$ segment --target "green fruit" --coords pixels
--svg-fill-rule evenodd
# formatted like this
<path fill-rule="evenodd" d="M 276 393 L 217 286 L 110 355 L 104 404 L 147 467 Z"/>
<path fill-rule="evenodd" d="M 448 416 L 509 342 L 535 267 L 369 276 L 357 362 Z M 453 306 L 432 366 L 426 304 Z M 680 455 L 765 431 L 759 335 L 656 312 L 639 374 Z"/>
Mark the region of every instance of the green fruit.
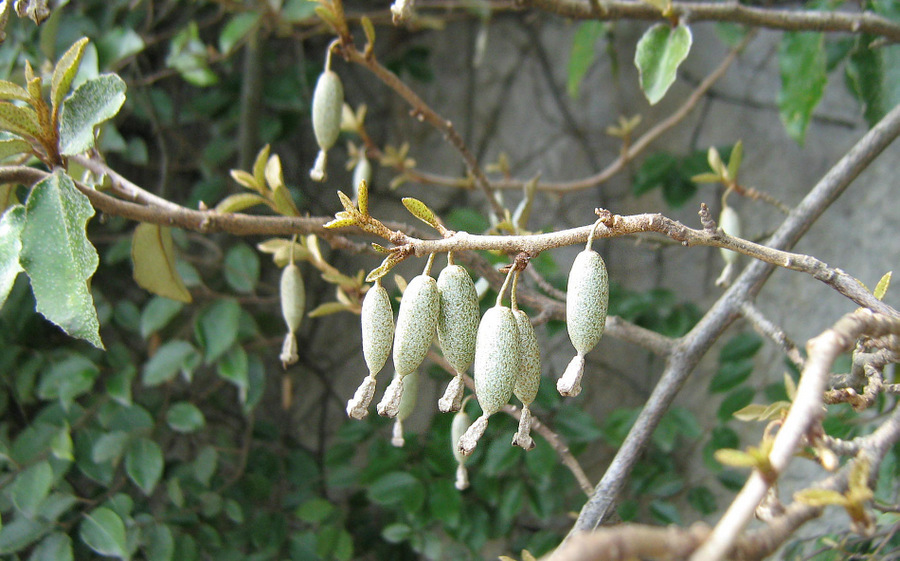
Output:
<path fill-rule="evenodd" d="M 401 300 L 394 337 L 393 358 L 395 369 L 403 376 L 415 370 L 423 361 L 434 339 L 439 315 L 439 295 L 435 279 L 428 275 L 422 274 L 415 277 L 409 282 Z"/>
<path fill-rule="evenodd" d="M 305 288 L 303 278 L 298 266 L 293 263 L 289 263 L 282 271 L 280 283 L 280 294 L 281 306 L 283 317 L 288 328 L 292 332 L 296 332 L 302 321 L 305 308 Z"/>
<path fill-rule="evenodd" d="M 390 354 L 394 333 L 394 325 L 393 312 L 388 291 L 378 282 L 368 290 L 362 305 L 361 316 L 362 338 L 362 347 L 365 360 L 371 376 L 377 374 L 384 366 Z"/>
<path fill-rule="evenodd" d="M 316 139 L 321 150 L 326 151 L 334 145 L 340 133 L 340 129 L 344 95 L 342 83 L 338 75 L 330 70 L 325 70 L 319 77 L 314 91 L 311 110 L 313 128 Z"/>
<path fill-rule="evenodd" d="M 719 226 L 724 233 L 736 237 L 741 237 L 741 228 L 739 215 L 732 207 L 725 205 L 722 210 L 719 221 Z M 720 248 L 721 254 L 726 264 L 732 265 L 737 261 L 739 254 L 732 250 Z"/>
<path fill-rule="evenodd" d="M 529 405 L 533 402 L 537 395 L 540 383 L 541 373 L 540 351 L 533 327 L 530 320 L 525 312 L 517 309 L 513 311 L 516 320 L 519 339 L 519 349 L 521 366 L 514 387 L 514 394 L 525 406 Z"/>
<path fill-rule="evenodd" d="M 401 447 L 405 444 L 403 433 L 403 423 L 411 414 L 414 409 L 417 399 L 419 377 L 418 372 L 415 371 L 404 377 L 403 390 L 392 433 L 392 445 L 396 447 Z M 395 378 L 400 376 L 395 372 Z"/>
<path fill-rule="evenodd" d="M 502 306 L 494 306 L 485 312 L 478 329 L 474 362 L 474 377 L 476 397 L 485 415 L 489 416 L 496 412 L 508 402 L 512 394 L 520 366 L 519 342 L 516 319 L 510 308 Z"/>
<path fill-rule="evenodd" d="M 465 464 L 467 457 L 460 452 L 459 445 L 460 439 L 464 435 L 471 424 L 469 417 L 462 409 L 455 414 L 451 424 L 451 445 L 454 456 L 457 462 L 457 467 L 455 487 L 459 490 L 465 490 L 469 485 L 468 476 Z"/>
<path fill-rule="evenodd" d="M 599 341 L 604 331 L 608 310 L 609 282 L 605 263 L 598 253 L 590 249 L 585 249 L 577 255 L 569 274 L 567 286 L 566 320 L 569 337 L 579 355 L 586 355 Z"/>
<path fill-rule="evenodd" d="M 438 338 L 444 356 L 457 373 L 439 402 L 440 412 L 458 411 L 464 392 L 462 375 L 474 359 L 476 335 L 479 319 L 478 298 L 474 283 L 466 270 L 459 265 L 449 265 L 440 273 L 437 283 L 440 301 L 440 308 L 437 327 Z"/>

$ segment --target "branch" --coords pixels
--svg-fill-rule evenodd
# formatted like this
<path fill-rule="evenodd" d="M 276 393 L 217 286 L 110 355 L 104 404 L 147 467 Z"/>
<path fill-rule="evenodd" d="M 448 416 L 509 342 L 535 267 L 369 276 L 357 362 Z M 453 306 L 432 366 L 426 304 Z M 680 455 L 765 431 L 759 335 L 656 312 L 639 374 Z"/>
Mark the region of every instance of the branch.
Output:
<path fill-rule="evenodd" d="M 796 396 L 786 418 L 776 435 L 768 459 L 771 473 L 776 476 L 784 472 L 803 439 L 814 426 L 819 423 L 823 414 L 823 396 L 833 363 L 839 355 L 852 349 L 857 339 L 864 335 L 875 337 L 891 334 L 900 335 L 900 319 L 888 317 L 863 309 L 843 317 L 830 329 L 809 341 L 807 345 L 808 358 L 797 388 Z M 726 555 L 774 481 L 772 476 L 754 470 L 742 489 L 719 521 L 709 538 L 691 557 L 691 561 L 717 561 Z"/>
<path fill-rule="evenodd" d="M 517 0 L 521 6 L 536 8 L 568 18 L 585 19 L 618 20 L 622 19 L 660 21 L 688 19 L 692 22 L 705 21 L 731 22 L 750 26 L 790 31 L 813 31 L 876 35 L 894 42 L 900 42 L 900 25 L 870 12 L 857 13 L 820 11 L 802 11 L 755 7 L 731 2 L 673 2 L 670 15 L 665 16 L 655 7 L 647 3 L 631 1 L 602 1 L 603 10 L 597 13 L 588 2 L 577 0 Z"/>
<path fill-rule="evenodd" d="M 645 406 L 591 497 L 582 509 L 567 539 L 578 532 L 592 530 L 603 521 L 611 510 L 628 477 L 654 430 L 694 368 L 736 316 L 742 303 L 751 300 L 760 290 L 774 269 L 773 265 L 760 261 L 750 263 L 732 285 L 685 337 L 677 341 L 668 359 L 665 369 Z M 790 248 L 797 242 L 814 222 L 864 169 L 900 134 L 900 106 L 893 109 L 852 147 L 810 191 L 781 224 L 769 241 L 770 246 L 777 248 Z"/>
<path fill-rule="evenodd" d="M 491 184 L 477 160 L 454 127 L 451 121 L 442 117 L 429 106 L 395 74 L 378 62 L 373 55 L 358 51 L 349 38 L 342 38 L 341 48 L 344 55 L 347 59 L 368 69 L 387 86 L 393 90 L 405 100 L 412 108 L 411 113 L 413 117 L 420 121 L 427 122 L 442 133 L 447 141 L 460 153 L 469 172 L 475 179 L 476 184 L 481 188 L 495 215 L 502 220 L 505 214 L 504 209 L 497 199 Z"/>

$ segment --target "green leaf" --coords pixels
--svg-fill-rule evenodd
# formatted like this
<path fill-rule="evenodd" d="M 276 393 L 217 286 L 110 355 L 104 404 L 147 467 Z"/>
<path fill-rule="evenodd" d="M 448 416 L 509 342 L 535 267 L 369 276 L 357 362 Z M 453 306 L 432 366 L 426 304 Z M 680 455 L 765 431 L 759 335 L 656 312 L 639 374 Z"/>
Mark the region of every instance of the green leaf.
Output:
<path fill-rule="evenodd" d="M 94 146 L 94 127 L 110 119 L 116 115 L 125 101 L 126 84 L 120 77 L 114 74 L 103 74 L 80 85 L 63 103 L 60 113 L 59 135 L 60 139 L 60 154 L 65 155 L 73 155 L 81 153 Z"/>
<path fill-rule="evenodd" d="M 124 524 L 120 517 L 113 511 L 105 507 L 99 507 L 88 513 L 84 514 L 84 519 L 81 524 L 79 534 L 82 542 L 95 552 L 101 555 L 128 559 L 128 551 Z"/>
<path fill-rule="evenodd" d="M 146 339 L 147 337 L 163 328 L 180 312 L 183 307 L 183 303 L 164 297 L 155 297 L 148 302 L 141 315 L 140 324 L 140 332 L 142 337 Z"/>
<path fill-rule="evenodd" d="M 216 212 L 225 214 L 230 213 L 240 212 L 248 208 L 259 205 L 263 205 L 272 206 L 269 200 L 255 193 L 237 193 L 228 196 L 217 204 L 214 210 Z"/>
<path fill-rule="evenodd" d="M 862 107 L 864 116 L 870 127 L 876 124 L 888 110 L 900 102 L 900 74 L 891 66 L 900 61 L 900 50 L 893 45 L 873 49 L 869 45 L 877 39 L 870 35 L 860 35 L 856 40 L 847 63 L 845 76 L 848 87 Z"/>
<path fill-rule="evenodd" d="M 44 538 L 34 549 L 28 561 L 73 561 L 73 555 L 72 540 L 67 534 L 60 532 L 55 532 Z"/>
<path fill-rule="evenodd" d="M 216 470 L 218 462 L 218 454 L 213 446 L 205 446 L 198 454 L 193 463 L 193 473 L 198 482 L 208 487 L 211 479 Z"/>
<path fill-rule="evenodd" d="M 237 44 L 246 37 L 257 24 L 260 18 L 260 12 L 257 11 L 238 13 L 226 23 L 219 37 L 219 51 L 224 54 L 229 53 L 234 47 Z"/>
<path fill-rule="evenodd" d="M 125 456 L 125 468 L 129 477 L 147 496 L 151 495 L 163 472 L 164 461 L 161 447 L 154 441 L 146 437 L 141 437 L 130 442 Z"/>
<path fill-rule="evenodd" d="M 637 197 L 662 185 L 672 176 L 677 173 L 679 163 L 678 158 L 671 154 L 666 152 L 656 152 L 646 157 L 636 173 L 632 187 L 632 194 Z"/>
<path fill-rule="evenodd" d="M 743 383 L 753 373 L 754 363 L 750 360 L 744 360 L 740 361 L 731 361 L 720 363 L 717 373 L 711 380 L 708 390 L 711 393 L 725 392 Z"/>
<path fill-rule="evenodd" d="M 99 464 L 108 462 L 113 465 L 117 465 L 125 449 L 125 447 L 130 437 L 127 432 L 120 430 L 116 430 L 104 434 L 97 439 L 93 444 L 91 451 L 91 458 L 95 463 Z"/>
<path fill-rule="evenodd" d="M 193 404 L 189 402 L 179 402 L 171 405 L 166 414 L 166 420 L 168 425 L 175 431 L 185 433 L 193 432 L 201 428 L 205 425 L 205 419 L 201 410 Z"/>
<path fill-rule="evenodd" d="M 27 90 L 21 86 L 12 82 L 5 80 L 0 80 L 0 99 L 7 100 L 16 100 L 26 102 L 26 103 L 31 101 L 31 97 Z"/>
<path fill-rule="evenodd" d="M 702 515 L 706 516 L 714 513 L 717 509 L 716 499 L 711 490 L 704 486 L 700 486 L 691 488 L 688 493 L 688 501 L 692 507 Z"/>
<path fill-rule="evenodd" d="M 692 42 L 692 35 L 690 30 L 686 25 L 680 24 L 674 28 L 667 24 L 659 23 L 647 30 L 638 43 L 635 58 L 635 63 L 640 73 L 640 84 L 650 104 L 654 105 L 660 101 L 675 80 L 678 67 L 686 58 L 690 50 Z"/>
<path fill-rule="evenodd" d="M 191 356 L 199 357 L 199 355 L 192 345 L 186 341 L 177 340 L 166 343 L 159 347 L 155 353 L 144 365 L 142 379 L 144 385 L 155 386 L 171 380 L 180 372 L 184 371 L 189 367 Z"/>
<path fill-rule="evenodd" d="M 654 519 L 664 524 L 681 524 L 681 519 L 677 508 L 671 503 L 667 501 L 655 500 L 650 503 L 649 508 L 650 512 Z"/>
<path fill-rule="evenodd" d="M 736 181 L 739 170 L 743 157 L 743 147 L 742 140 L 738 140 L 735 144 L 731 152 L 727 168 L 729 177 L 734 181 Z"/>
<path fill-rule="evenodd" d="M 568 443 L 591 442 L 601 437 L 603 433 L 593 416 L 588 413 L 582 408 L 568 405 L 560 406 L 555 422 L 556 428 L 560 435 L 564 437 Z"/>
<path fill-rule="evenodd" d="M 238 303 L 232 299 L 219 299 L 202 311 L 197 320 L 195 327 L 195 331 L 198 341 L 204 349 L 204 362 L 209 365 L 223 355 L 236 341 L 238 332 L 241 309 Z"/>
<path fill-rule="evenodd" d="M 22 236 L 22 248 L 20 262 L 29 276 L 39 312 L 71 336 L 84 339 L 99 348 L 103 348 L 99 333 L 99 323 L 88 284 L 99 262 L 98 254 L 86 236 L 86 222 L 95 212 L 86 196 L 78 191 L 71 179 L 61 170 L 57 171 L 34 186 L 26 203 L 26 218 Z"/>
<path fill-rule="evenodd" d="M 37 392 L 39 397 L 46 400 L 58 399 L 65 409 L 69 409 L 75 398 L 88 392 L 93 388 L 95 380 L 99 374 L 99 368 L 85 357 L 78 355 L 73 355 L 52 365 L 50 369 L 42 376 Z"/>
<path fill-rule="evenodd" d="M 96 46 L 98 53 L 99 63 L 101 67 L 108 68 L 126 58 L 130 57 L 143 51 L 145 47 L 145 43 L 140 35 L 130 27 L 115 27 L 107 32 L 96 42 Z"/>
<path fill-rule="evenodd" d="M 19 272 L 23 271 L 19 259 L 22 246 L 21 235 L 25 222 L 26 211 L 23 205 L 14 205 L 5 211 L 0 221 L 0 308 L 2 308 Z"/>
<path fill-rule="evenodd" d="M 7 102 L 0 102 L 0 128 L 21 136 L 39 138 L 43 136 L 36 112 L 29 107 L 17 106 Z"/>
<path fill-rule="evenodd" d="M 51 81 L 51 101 L 54 114 L 59 110 L 61 104 L 69 89 L 78 71 L 85 47 L 90 39 L 83 37 L 71 46 L 67 51 L 59 60 L 54 69 Z"/>
<path fill-rule="evenodd" d="M 18 516 L 11 523 L 2 525 L 4 526 L 0 530 L 0 555 L 6 555 L 20 551 L 39 539 L 52 529 L 52 526 L 45 521 L 38 518 L 29 518 L 22 516 Z"/>
<path fill-rule="evenodd" d="M 316 497 L 305 502 L 298 506 L 294 513 L 297 518 L 306 522 L 313 523 L 322 523 L 331 517 L 337 510 L 335 506 L 329 501 L 322 498 Z"/>
<path fill-rule="evenodd" d="M 166 58 L 166 66 L 179 72 L 184 80 L 196 86 L 203 87 L 215 84 L 219 80 L 208 66 L 208 52 L 205 44 L 199 38 L 199 27 L 195 21 L 191 21 L 187 27 L 175 35 L 170 44 L 170 51 Z"/>
<path fill-rule="evenodd" d="M 759 350 L 763 344 L 762 338 L 756 334 L 751 332 L 746 332 L 734 336 L 727 341 L 720 351 L 719 360 L 721 362 L 739 361 L 751 359 Z"/>
<path fill-rule="evenodd" d="M 225 354 L 217 364 L 217 372 L 219 376 L 235 385 L 238 389 L 240 402 L 246 404 L 250 379 L 249 378 L 249 361 L 246 352 L 239 346 L 234 346 L 230 351 Z"/>
<path fill-rule="evenodd" d="M 402 199 L 402 203 L 411 214 L 425 223 L 440 231 L 441 227 L 440 223 L 430 208 L 423 202 L 411 197 L 406 197 Z"/>
<path fill-rule="evenodd" d="M 225 256 L 223 273 L 226 281 L 233 290 L 240 293 L 252 293 L 259 281 L 260 273 L 260 263 L 258 253 L 248 245 L 242 243 L 236 245 L 229 249 Z"/>
<path fill-rule="evenodd" d="M 417 511 L 425 500 L 425 489 L 421 482 L 413 475 L 404 471 L 395 471 L 386 474 L 375 481 L 368 487 L 367 494 L 370 500 L 377 504 L 390 506 L 395 505 L 402 505 L 407 512 Z"/>
<path fill-rule="evenodd" d="M 746 386 L 742 386 L 734 390 L 724 398 L 717 412 L 717 417 L 721 422 L 725 422 L 729 420 L 735 412 L 743 408 L 751 403 L 755 394 L 755 390 Z"/>
<path fill-rule="evenodd" d="M 793 498 L 797 501 L 815 507 L 822 507 L 832 505 L 837 505 L 842 506 L 848 504 L 847 497 L 837 491 L 828 489 L 804 489 L 795 493 Z"/>
<path fill-rule="evenodd" d="M 9 157 L 30 152 L 32 148 L 31 144 L 24 140 L 16 138 L 8 138 L 10 139 L 0 140 L 0 160 L 4 160 Z"/>
<path fill-rule="evenodd" d="M 799 144 L 803 144 L 810 119 L 823 94 L 827 80 L 826 67 L 826 56 L 824 46 L 824 34 L 819 32 L 787 32 L 783 34 L 779 51 L 779 61 L 782 85 L 777 100 L 782 122 L 789 135 Z"/>
<path fill-rule="evenodd" d="M 53 469 L 48 461 L 42 461 L 19 473 L 12 486 L 11 492 L 12 500 L 17 510 L 29 518 L 34 517 L 39 506 L 49 494 L 53 481 Z"/>
<path fill-rule="evenodd" d="M 145 544 L 144 548 L 146 561 L 172 561 L 175 548 L 175 542 L 169 526 L 165 524 L 158 523 L 152 525 L 142 532 Z"/>
<path fill-rule="evenodd" d="M 877 284 L 872 294 L 879 300 L 883 300 L 890 285 L 892 276 L 892 270 L 883 275 Z M 2 295 L 2 289 L 0 289 L 0 295 Z M 0 223 L 0 228 L 2 228 L 2 223 Z M 2 303 L 1 299 L 0 303 Z"/>
<path fill-rule="evenodd" d="M 138 285 L 155 294 L 181 302 L 190 303 L 193 299 L 176 267 L 175 251 L 170 228 L 148 223 L 140 223 L 136 228 L 133 236 L 131 254 L 134 265 L 134 278 Z"/>
<path fill-rule="evenodd" d="M 593 20 L 580 23 L 574 34 L 568 65 L 567 93 L 574 99 L 578 97 L 579 88 L 584 76 L 595 60 L 596 54 L 595 44 L 600 37 L 606 34 L 608 27 L 605 22 Z"/>
<path fill-rule="evenodd" d="M 73 443 L 68 425 L 61 427 L 50 443 L 51 452 L 52 456 L 61 460 L 70 461 L 74 461 L 73 449 L 74 449 Z"/>
<path fill-rule="evenodd" d="M 394 523 L 387 526 L 382 530 L 381 535 L 387 543 L 398 544 L 408 540 L 412 534 L 412 529 L 407 524 L 399 523 Z"/>

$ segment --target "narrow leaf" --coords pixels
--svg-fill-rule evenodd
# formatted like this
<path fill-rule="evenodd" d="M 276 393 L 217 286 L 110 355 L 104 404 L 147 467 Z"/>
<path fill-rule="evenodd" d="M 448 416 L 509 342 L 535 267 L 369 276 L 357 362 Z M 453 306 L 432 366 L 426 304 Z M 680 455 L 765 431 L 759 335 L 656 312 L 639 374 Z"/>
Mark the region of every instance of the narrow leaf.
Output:
<path fill-rule="evenodd" d="M 368 185 L 366 181 L 362 180 L 358 186 L 358 192 L 357 196 L 358 206 L 360 213 L 364 216 L 369 216 L 368 204 L 369 198 L 368 189 Z"/>
<path fill-rule="evenodd" d="M 242 170 L 232 169 L 230 172 L 231 177 L 239 184 L 246 188 L 255 190 L 261 193 L 265 191 L 264 183 L 258 182 L 254 175 Z"/>
<path fill-rule="evenodd" d="M 269 158 L 270 152 L 270 145 L 266 144 L 258 153 L 253 165 L 252 174 L 254 181 L 258 187 L 261 193 L 266 184 L 265 171 Z"/>
<path fill-rule="evenodd" d="M 42 130 L 40 126 L 36 112 L 29 107 L 17 106 L 7 102 L 0 102 L 0 128 L 21 136 L 39 138 L 42 136 Z"/>
<path fill-rule="evenodd" d="M 126 539 L 125 526 L 118 514 L 105 507 L 99 507 L 84 515 L 84 519 L 80 526 L 79 534 L 82 541 L 92 550 L 101 555 L 115 557 L 122 559 L 128 558 L 128 552 Z"/>
<path fill-rule="evenodd" d="M 640 84 L 650 104 L 654 105 L 662 99 L 669 88 L 675 81 L 677 69 L 687 56 L 690 50 L 692 42 L 692 34 L 689 28 L 682 24 L 674 28 L 666 24 L 659 23 L 648 29 L 638 43 L 634 61 L 640 73 Z"/>
<path fill-rule="evenodd" d="M 145 364 L 143 368 L 142 379 L 144 386 L 155 386 L 171 380 L 180 372 L 184 371 L 192 361 L 199 361 L 199 353 L 190 343 L 180 340 L 174 340 L 162 345 Z"/>
<path fill-rule="evenodd" d="M 31 97 L 28 91 L 24 88 L 12 82 L 4 80 L 0 80 L 0 99 L 9 100 L 17 100 L 27 102 L 31 102 Z"/>
<path fill-rule="evenodd" d="M 874 289 L 873 294 L 878 300 L 883 300 L 884 297 L 890 285 L 892 276 L 892 271 L 888 271 L 890 272 L 885 273 L 879 281 Z M 2 295 L 2 290 L 0 290 L 0 295 Z M 1 283 L 0 287 L 2 287 Z M 1 299 L 0 303 L 2 303 Z"/>
<path fill-rule="evenodd" d="M 728 176 L 731 180 L 736 181 L 739 169 L 742 162 L 743 152 L 743 147 L 742 140 L 738 140 L 732 149 L 729 161 L 727 168 Z"/>
<path fill-rule="evenodd" d="M 131 254 L 134 265 L 134 277 L 138 285 L 155 294 L 186 303 L 192 302 L 192 298 L 175 265 L 175 252 L 170 228 L 148 223 L 142 223 L 137 226 L 133 237 Z"/>
<path fill-rule="evenodd" d="M 718 183 L 722 178 L 717 174 L 708 172 L 695 175 L 691 177 L 691 181 L 695 183 Z"/>
<path fill-rule="evenodd" d="M 162 450 L 156 442 L 146 437 L 142 437 L 134 440 L 130 443 L 125 456 L 125 469 L 130 479 L 142 490 L 145 495 L 151 495 L 163 472 L 164 463 Z"/>
<path fill-rule="evenodd" d="M 78 71 L 85 47 L 90 39 L 84 37 L 72 45 L 62 57 L 58 61 L 54 69 L 51 82 L 51 101 L 54 114 L 59 111 L 60 105 L 68 92 L 70 86 Z"/>
<path fill-rule="evenodd" d="M 340 201 L 345 211 L 351 214 L 357 212 L 357 208 L 349 197 L 340 190 L 337 193 Z"/>
<path fill-rule="evenodd" d="M 0 307 L 1 309 L 8 295 L 19 272 L 23 270 L 19 261 L 22 246 L 21 241 L 21 234 L 25 221 L 25 207 L 21 205 L 15 205 L 7 210 L 0 219 Z"/>
<path fill-rule="evenodd" d="M 374 47 L 375 39 L 376 37 L 374 27 L 371 21 L 366 15 L 361 18 L 361 24 L 363 28 L 367 41 L 367 49 Z"/>
<path fill-rule="evenodd" d="M 73 556 L 72 539 L 66 534 L 59 531 L 49 535 L 38 544 L 29 558 L 29 561 L 73 561 Z"/>
<path fill-rule="evenodd" d="M 104 74 L 81 84 L 62 104 L 59 129 L 60 141 L 60 154 L 65 155 L 74 155 L 90 149 L 94 144 L 94 127 L 115 116 L 125 101 L 126 84 L 120 77 L 114 74 Z"/>
<path fill-rule="evenodd" d="M 217 212 L 225 214 L 230 213 L 239 212 L 260 204 L 272 206 L 268 200 L 261 196 L 254 193 L 239 193 L 228 196 L 218 203 L 214 209 Z"/>
<path fill-rule="evenodd" d="M 824 34 L 819 32 L 786 32 L 782 38 L 779 51 L 779 63 L 782 83 L 777 101 L 782 122 L 789 135 L 799 144 L 803 144 L 807 128 L 814 110 L 823 95 L 827 80 L 826 67 L 826 55 L 824 47 Z"/>
<path fill-rule="evenodd" d="M 271 190 L 273 191 L 280 186 L 284 186 L 283 170 L 279 156 L 277 154 L 270 157 L 265 166 L 264 173 L 266 182 Z"/>
<path fill-rule="evenodd" d="M 387 274 L 395 265 L 401 261 L 401 260 L 396 253 L 392 253 L 387 256 L 380 266 L 372 270 L 366 277 L 366 282 L 373 282 Z"/>
<path fill-rule="evenodd" d="M 86 196 L 77 189 L 71 179 L 63 172 L 59 170 L 34 186 L 26 203 L 26 217 L 22 235 L 21 265 L 29 276 L 39 312 L 71 336 L 84 339 L 99 348 L 103 348 L 99 333 L 99 322 L 88 283 L 99 263 L 98 254 L 86 235 L 86 223 L 95 213 Z"/>
<path fill-rule="evenodd" d="M 804 489 L 794 494 L 794 500 L 810 506 L 819 507 L 834 505 L 843 505 L 847 504 L 847 498 L 842 494 L 835 490 L 823 489 Z"/>
<path fill-rule="evenodd" d="M 8 138 L 10 139 L 0 140 L 0 161 L 12 156 L 30 152 L 32 148 L 30 143 L 24 140 L 16 138 Z"/>
<path fill-rule="evenodd" d="M 725 466 L 736 467 L 755 467 L 758 462 L 757 458 L 751 454 L 740 450 L 723 448 L 714 452 L 714 456 L 717 461 Z"/>
<path fill-rule="evenodd" d="M 401 200 L 403 204 L 411 214 L 427 224 L 440 231 L 441 229 L 441 225 L 430 208 L 424 203 L 412 197 L 406 197 Z"/>
<path fill-rule="evenodd" d="M 352 226 L 356 225 L 357 221 L 353 218 L 335 218 L 324 225 L 324 228 L 331 229 Z"/>
<path fill-rule="evenodd" d="M 273 188 L 273 199 L 274 209 L 280 214 L 284 216 L 299 216 L 299 211 L 296 206 L 291 195 L 286 186 L 283 183 Z"/>
<path fill-rule="evenodd" d="M 607 23 L 599 21 L 587 21 L 579 24 L 574 36 L 568 64 L 567 92 L 573 99 L 578 97 L 580 84 L 596 57 L 595 45 L 598 39 L 607 32 Z"/>
<path fill-rule="evenodd" d="M 308 313 L 308 316 L 312 318 L 325 316 L 345 311 L 349 311 L 353 308 L 343 303 L 337 302 L 327 302 L 320 305 Z"/>

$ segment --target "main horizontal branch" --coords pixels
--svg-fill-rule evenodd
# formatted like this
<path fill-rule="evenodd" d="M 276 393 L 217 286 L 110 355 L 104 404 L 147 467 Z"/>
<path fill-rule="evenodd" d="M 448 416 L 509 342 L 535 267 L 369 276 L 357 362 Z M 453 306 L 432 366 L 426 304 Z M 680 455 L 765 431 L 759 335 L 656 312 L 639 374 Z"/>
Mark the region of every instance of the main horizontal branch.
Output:
<path fill-rule="evenodd" d="M 691 21 L 709 21 L 726 22 L 787 31 L 808 31 L 862 33 L 879 36 L 894 42 L 900 42 L 900 25 L 870 12 L 857 13 L 838 11 L 802 11 L 750 6 L 736 2 L 672 2 L 671 19 L 687 19 Z M 599 1 L 600 10 L 586 0 L 517 0 L 520 6 L 537 8 L 544 11 L 575 19 L 618 20 L 638 20 L 663 21 L 667 19 L 658 9 L 646 3 L 635 1 Z"/>

